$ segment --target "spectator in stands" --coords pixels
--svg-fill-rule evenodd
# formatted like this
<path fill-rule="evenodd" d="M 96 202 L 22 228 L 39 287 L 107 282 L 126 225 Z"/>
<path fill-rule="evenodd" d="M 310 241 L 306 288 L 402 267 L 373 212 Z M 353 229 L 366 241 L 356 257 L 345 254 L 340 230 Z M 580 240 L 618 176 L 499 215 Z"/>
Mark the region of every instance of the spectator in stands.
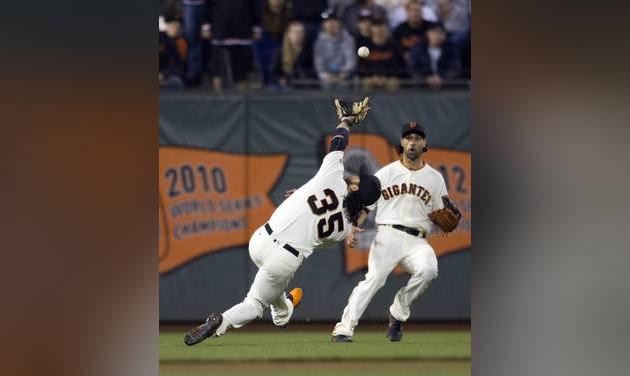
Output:
<path fill-rule="evenodd" d="M 385 9 L 379 5 L 375 4 L 374 0 L 356 0 L 355 3 L 347 8 L 341 17 L 342 22 L 345 27 L 348 31 L 354 35 L 358 34 L 357 33 L 357 25 L 359 18 L 359 16 L 362 10 L 369 10 L 374 18 L 383 19 L 387 20 L 387 13 Z"/>
<path fill-rule="evenodd" d="M 348 7 L 349 7 L 354 4 L 356 0 L 329 0 L 328 3 L 329 9 L 330 9 L 336 14 L 340 16 L 342 16 Z"/>
<path fill-rule="evenodd" d="M 201 28 L 203 23 L 207 22 L 206 4 L 206 0 L 181 0 L 181 10 L 184 29 L 184 33 L 188 46 L 188 51 L 186 63 L 186 76 L 187 86 L 192 87 L 200 85 L 202 81 L 203 59 L 202 61 L 203 47 L 201 36 Z"/>
<path fill-rule="evenodd" d="M 237 89 L 242 90 L 246 88 L 250 74 L 253 68 L 252 41 L 260 38 L 262 30 L 260 26 L 261 12 L 258 0 L 208 0 L 207 6 L 210 22 L 210 30 L 213 48 L 210 65 L 215 90 L 219 90 L 225 85 L 229 87 L 234 84 Z"/>
<path fill-rule="evenodd" d="M 461 61 L 462 67 L 461 78 L 471 79 L 471 34 L 470 29 L 464 43 L 461 53 Z"/>
<path fill-rule="evenodd" d="M 304 25 L 306 33 L 306 45 L 312 45 L 320 30 L 321 18 L 322 14 L 328 10 L 328 4 L 327 0 L 291 0 L 292 4 L 292 18 L 301 21 Z"/>
<path fill-rule="evenodd" d="M 212 71 L 209 65 L 211 61 L 213 49 L 212 42 L 212 35 L 211 28 L 209 23 L 204 23 L 201 28 L 202 48 L 202 52 L 203 72 L 212 77 Z"/>
<path fill-rule="evenodd" d="M 447 34 L 447 42 L 450 46 L 452 53 L 452 69 L 460 75 L 470 77 L 470 68 L 466 69 L 464 62 L 466 61 L 466 50 L 470 42 L 470 0 L 437 0 L 437 13 L 441 22 L 443 23 Z"/>
<path fill-rule="evenodd" d="M 319 79 L 324 89 L 333 88 L 348 78 L 356 68 L 357 58 L 354 40 L 351 36 L 342 26 L 336 15 L 331 12 L 325 12 L 322 16 L 322 30 L 319 34 L 315 43 L 314 52 L 314 65 Z"/>
<path fill-rule="evenodd" d="M 399 44 L 403 51 L 406 61 L 411 65 L 411 61 L 409 53 L 410 49 L 419 44 L 426 41 L 426 30 L 436 23 L 424 20 L 423 19 L 422 3 L 418 0 L 411 0 L 406 4 L 407 20 L 398 26 L 393 33 L 395 41 Z"/>
<path fill-rule="evenodd" d="M 357 24 L 357 33 L 355 36 L 355 44 L 357 48 L 363 46 L 367 46 L 370 42 L 371 38 L 370 31 L 372 23 L 372 12 L 368 9 L 364 9 L 359 13 L 359 18 Z"/>
<path fill-rule="evenodd" d="M 284 0 L 264 0 L 264 4 L 262 12 L 262 35 L 260 39 L 254 42 L 254 50 L 259 69 L 262 76 L 263 84 L 266 85 L 270 84 L 274 57 L 281 44 L 285 30 L 289 21 L 291 12 L 291 2 Z"/>
<path fill-rule="evenodd" d="M 403 3 L 407 0 L 375 0 L 374 2 L 378 5 L 382 6 L 386 11 L 388 15 L 399 6 L 405 4 Z"/>
<path fill-rule="evenodd" d="M 390 27 L 393 29 L 397 26 L 406 20 L 406 14 L 404 10 L 404 5 L 407 0 L 375 0 L 375 3 L 381 6 L 386 10 L 388 17 Z M 399 11 L 402 9 L 402 12 Z"/>
<path fill-rule="evenodd" d="M 366 91 L 375 88 L 384 88 L 388 90 L 396 90 L 400 84 L 400 79 L 407 78 L 408 74 L 407 65 L 402 55 L 400 48 L 392 39 L 390 35 L 389 27 L 384 19 L 376 19 L 372 21 L 371 30 L 371 41 L 367 46 L 370 50 L 369 55 L 365 58 L 360 59 L 357 70 L 362 82 L 362 86 Z"/>
<path fill-rule="evenodd" d="M 446 41 L 446 33 L 442 25 L 435 24 L 427 30 L 427 40 L 414 47 L 411 51 L 412 63 L 412 71 L 416 77 L 420 77 L 432 88 L 436 89 L 441 87 L 445 77 L 448 78 L 452 75 L 450 71 L 451 58 L 451 54 Z"/>
<path fill-rule="evenodd" d="M 174 89 L 183 89 L 185 86 L 185 82 L 187 47 L 187 42 L 181 34 L 181 29 L 180 22 L 172 15 L 164 15 L 162 25 L 160 26 L 159 39 L 159 83 L 161 88 Z"/>
<path fill-rule="evenodd" d="M 383 5 L 388 11 L 390 26 L 394 29 L 399 25 L 407 20 L 407 15 L 406 6 L 409 1 L 418 1 L 416 0 L 377 0 L 377 3 L 388 2 L 388 5 Z M 422 19 L 426 21 L 435 22 L 439 21 L 436 11 L 437 7 L 437 0 L 421 0 L 422 10 Z"/>
<path fill-rule="evenodd" d="M 274 40 L 279 42 L 283 39 L 284 32 L 291 18 L 291 1 L 283 0 L 265 0 L 262 12 L 262 23 L 263 33 L 269 35 Z"/>
<path fill-rule="evenodd" d="M 284 36 L 281 48 L 277 51 L 274 62 L 274 83 L 282 88 L 293 86 L 295 80 L 316 80 L 315 70 L 313 64 L 313 55 L 311 47 L 306 44 L 305 27 L 301 21 L 294 20 L 290 22 Z M 308 87 L 308 84 L 304 86 Z"/>

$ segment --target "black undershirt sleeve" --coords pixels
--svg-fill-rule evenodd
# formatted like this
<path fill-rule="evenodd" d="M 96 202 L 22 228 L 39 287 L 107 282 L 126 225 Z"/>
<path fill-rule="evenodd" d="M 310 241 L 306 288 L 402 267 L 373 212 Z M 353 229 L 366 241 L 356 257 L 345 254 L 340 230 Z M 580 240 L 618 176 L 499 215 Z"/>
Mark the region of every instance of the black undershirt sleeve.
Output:
<path fill-rule="evenodd" d="M 335 133 L 330 143 L 330 151 L 343 151 L 347 147 L 349 140 L 349 131 L 344 128 L 336 128 Z"/>

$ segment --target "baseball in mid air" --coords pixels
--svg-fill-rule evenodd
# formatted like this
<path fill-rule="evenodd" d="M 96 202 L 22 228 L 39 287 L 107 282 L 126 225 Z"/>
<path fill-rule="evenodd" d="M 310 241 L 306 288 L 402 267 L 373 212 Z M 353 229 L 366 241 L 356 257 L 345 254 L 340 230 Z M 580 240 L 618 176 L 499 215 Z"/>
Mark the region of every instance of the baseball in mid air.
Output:
<path fill-rule="evenodd" d="M 370 53 L 369 48 L 365 47 L 367 46 L 363 46 L 358 49 L 357 54 L 362 58 L 366 58 L 369 54 Z"/>

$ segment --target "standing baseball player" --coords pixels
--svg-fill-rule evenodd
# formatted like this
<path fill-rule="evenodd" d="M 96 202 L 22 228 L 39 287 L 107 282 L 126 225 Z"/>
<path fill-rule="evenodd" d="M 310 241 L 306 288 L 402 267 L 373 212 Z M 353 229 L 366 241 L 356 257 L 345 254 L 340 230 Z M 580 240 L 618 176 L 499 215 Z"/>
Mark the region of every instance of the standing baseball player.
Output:
<path fill-rule="evenodd" d="M 211 313 L 203 324 L 186 333 L 185 340 L 186 345 L 194 345 L 211 336 L 220 336 L 230 329 L 240 327 L 263 315 L 264 310 L 270 306 L 273 323 L 282 328 L 288 324 L 294 309 L 302 298 L 301 289 L 294 289 L 287 297 L 285 290 L 297 269 L 316 247 L 326 241 L 338 241 L 348 237 L 352 240 L 356 236 L 354 232 L 366 217 L 366 206 L 374 204 L 380 195 L 380 182 L 374 175 L 351 176 L 344 180 L 343 153 L 349 141 L 350 127 L 365 118 L 368 110 L 368 97 L 361 102 L 353 103 L 335 101 L 340 122 L 330 143 L 330 151 L 325 157 L 316 175 L 284 201 L 274 212 L 268 222 L 255 231 L 249 242 L 250 257 L 259 269 L 247 295 L 243 301 L 222 313 Z"/>
<path fill-rule="evenodd" d="M 368 269 L 364 279 L 353 289 L 342 315 L 341 321 L 337 323 L 332 334 L 332 342 L 352 342 L 353 332 L 360 318 L 376 292 L 382 287 L 391 271 L 398 265 L 411 274 L 407 285 L 398 290 L 389 309 L 389 322 L 387 337 L 394 342 L 402 340 L 401 323 L 406 321 L 410 315 L 410 307 L 413 301 L 426 290 L 430 283 L 438 274 L 437 259 L 433 249 L 426 239 L 427 235 L 432 231 L 435 223 L 443 232 L 449 232 L 455 229 L 461 217 L 459 210 L 450 202 L 443 176 L 436 170 L 422 160 L 422 153 L 427 151 L 426 131 L 418 122 L 409 122 L 403 126 L 400 144 L 396 149 L 401 159 L 385 166 L 375 173 L 382 185 L 380 199 L 370 209 L 378 208 L 375 219 L 377 231 L 369 252 Z"/>

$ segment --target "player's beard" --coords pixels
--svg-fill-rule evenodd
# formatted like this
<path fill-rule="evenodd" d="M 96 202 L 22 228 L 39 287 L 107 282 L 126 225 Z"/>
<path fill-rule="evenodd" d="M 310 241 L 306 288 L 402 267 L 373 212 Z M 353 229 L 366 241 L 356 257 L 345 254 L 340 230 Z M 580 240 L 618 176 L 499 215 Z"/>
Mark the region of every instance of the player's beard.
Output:
<path fill-rule="evenodd" d="M 363 205 L 358 194 L 358 190 L 350 193 L 344 198 L 343 203 L 344 213 L 349 222 L 356 226 L 358 225 L 357 222 L 363 208 Z"/>
<path fill-rule="evenodd" d="M 421 152 L 419 149 L 415 148 L 413 149 L 407 149 L 407 151 L 405 153 L 406 157 L 411 161 L 416 161 L 419 157 L 421 153 Z"/>

